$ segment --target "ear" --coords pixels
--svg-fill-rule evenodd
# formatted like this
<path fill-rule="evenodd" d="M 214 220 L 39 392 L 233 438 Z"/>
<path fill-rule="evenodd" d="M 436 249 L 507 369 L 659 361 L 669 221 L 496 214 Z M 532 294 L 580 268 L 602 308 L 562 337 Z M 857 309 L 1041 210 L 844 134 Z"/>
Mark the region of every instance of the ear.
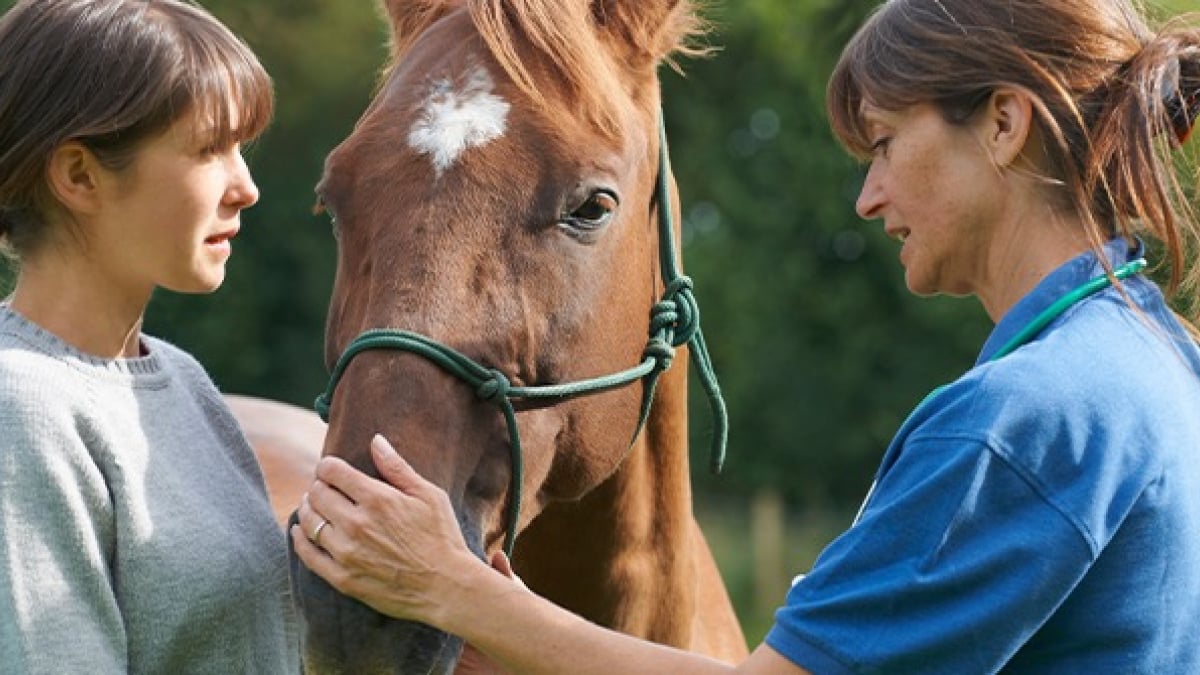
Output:
<path fill-rule="evenodd" d="M 633 65 L 653 67 L 674 52 L 699 53 L 703 51 L 687 45 L 690 39 L 703 35 L 704 25 L 697 15 L 693 0 L 593 0 L 592 12 L 601 31 L 606 32 L 626 50 Z"/>
<path fill-rule="evenodd" d="M 391 29 L 391 52 L 394 61 L 407 50 L 417 36 L 436 21 L 461 5 L 461 0 L 382 0 L 381 5 L 387 16 Z"/>
<path fill-rule="evenodd" d="M 87 214 L 95 213 L 101 205 L 101 174 L 102 168 L 91 151 L 77 141 L 68 141 L 57 147 L 52 153 L 49 159 L 46 176 L 48 185 L 54 196 L 63 207 L 72 213 Z"/>
<path fill-rule="evenodd" d="M 1032 96 L 1023 89 L 1011 87 L 999 87 L 987 101 L 984 122 L 984 143 L 991 153 L 998 167 L 1009 167 L 1024 154 L 1034 130 L 1034 106 Z"/>

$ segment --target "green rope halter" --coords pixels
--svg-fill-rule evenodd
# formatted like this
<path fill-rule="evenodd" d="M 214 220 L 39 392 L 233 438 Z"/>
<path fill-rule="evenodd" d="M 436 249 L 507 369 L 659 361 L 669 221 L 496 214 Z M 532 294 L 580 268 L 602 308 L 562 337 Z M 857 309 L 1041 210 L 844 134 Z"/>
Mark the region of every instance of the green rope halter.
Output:
<path fill-rule="evenodd" d="M 660 152 L 656 194 L 659 209 L 660 267 L 665 286 L 664 295 L 651 309 L 649 338 L 640 365 L 609 375 L 562 384 L 514 387 L 503 373 L 486 367 L 455 350 L 422 335 L 403 330 L 385 329 L 368 330 L 354 339 L 335 363 L 327 389 L 316 399 L 314 407 L 323 420 L 327 421 L 336 387 L 352 359 L 361 352 L 374 349 L 389 349 L 405 351 L 424 357 L 473 388 L 479 398 L 497 405 L 503 413 L 509 435 L 512 458 L 509 513 L 504 549 L 511 557 L 517 533 L 523 482 L 523 459 L 513 400 L 536 400 L 556 402 L 615 389 L 641 379 L 645 380 L 638 422 L 630 442 L 631 447 L 647 421 L 659 375 L 670 367 L 677 347 L 687 344 L 712 412 L 714 433 L 710 449 L 710 471 L 719 473 L 724 461 L 728 432 L 727 412 L 700 327 L 700 314 L 690 278 L 680 274 L 677 264 L 669 179 L 669 161 L 664 127 L 660 118 Z"/>

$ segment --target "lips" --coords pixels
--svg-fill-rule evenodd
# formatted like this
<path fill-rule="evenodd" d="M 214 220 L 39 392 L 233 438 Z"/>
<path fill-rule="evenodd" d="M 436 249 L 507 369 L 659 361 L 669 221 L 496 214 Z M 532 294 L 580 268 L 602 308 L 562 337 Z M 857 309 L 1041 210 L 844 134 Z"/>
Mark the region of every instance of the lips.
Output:
<path fill-rule="evenodd" d="M 891 238 L 901 243 L 904 243 L 910 234 L 909 230 L 905 228 L 889 228 L 885 230 L 885 234 Z"/>
<path fill-rule="evenodd" d="M 234 238 L 238 232 L 238 228 L 234 228 L 208 237 L 204 240 L 206 245 L 217 245 L 225 243 Z"/>

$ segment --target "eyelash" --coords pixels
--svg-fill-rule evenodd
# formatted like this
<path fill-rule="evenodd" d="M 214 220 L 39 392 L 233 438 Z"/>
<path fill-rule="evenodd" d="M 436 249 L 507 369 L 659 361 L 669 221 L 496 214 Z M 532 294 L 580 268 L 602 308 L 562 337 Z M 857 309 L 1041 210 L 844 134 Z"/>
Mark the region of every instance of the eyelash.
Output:
<path fill-rule="evenodd" d="M 882 137 L 873 143 L 870 150 L 872 155 L 877 155 L 882 151 L 885 156 L 889 145 L 891 141 L 891 137 Z"/>

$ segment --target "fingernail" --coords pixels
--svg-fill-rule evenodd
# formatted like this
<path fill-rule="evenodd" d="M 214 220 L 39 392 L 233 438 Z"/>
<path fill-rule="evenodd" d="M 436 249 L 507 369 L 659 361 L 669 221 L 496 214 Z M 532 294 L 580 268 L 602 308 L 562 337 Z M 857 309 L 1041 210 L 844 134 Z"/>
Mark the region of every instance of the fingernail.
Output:
<path fill-rule="evenodd" d="M 371 446 L 373 450 L 379 454 L 384 455 L 392 453 L 394 450 L 385 438 L 380 434 L 375 434 L 371 441 Z"/>

